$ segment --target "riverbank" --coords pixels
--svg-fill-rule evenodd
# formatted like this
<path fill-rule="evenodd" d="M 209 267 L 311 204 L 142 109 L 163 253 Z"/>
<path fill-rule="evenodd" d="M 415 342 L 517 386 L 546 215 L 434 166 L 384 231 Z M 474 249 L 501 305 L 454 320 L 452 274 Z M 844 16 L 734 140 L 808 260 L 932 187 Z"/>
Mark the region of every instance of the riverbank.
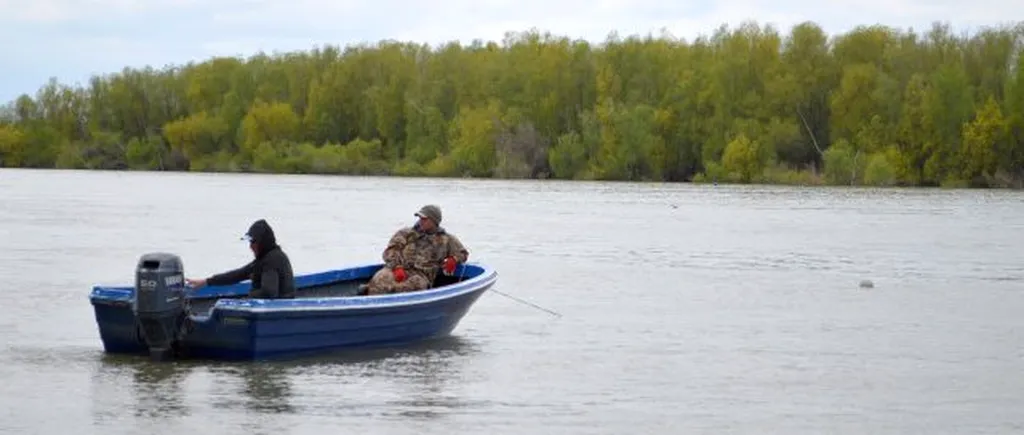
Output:
<path fill-rule="evenodd" d="M 985 28 L 970 36 L 959 36 L 946 26 L 936 26 L 926 35 L 883 26 L 859 27 L 845 34 L 829 35 L 808 21 L 782 34 L 770 26 L 750 23 L 689 42 L 665 37 L 613 38 L 601 45 L 535 32 L 520 33 L 500 42 L 436 47 L 393 41 L 346 47 L 329 46 L 296 53 L 213 58 L 184 66 L 132 69 L 93 78 L 86 87 L 49 81 L 33 96 L 25 94 L 0 111 L 0 160 L 12 167 L 100 168 L 415 175 L 499 178 L 544 178 L 640 181 L 699 181 L 891 186 L 1013 186 L 1024 176 L 1024 25 Z"/>
<path fill-rule="evenodd" d="M 1015 190 L 1024 189 L 1024 180 L 1007 177 L 985 180 L 979 180 L 974 183 L 958 180 L 949 181 L 936 185 L 912 185 L 886 181 L 866 182 L 863 177 L 852 181 L 845 180 L 841 183 L 832 182 L 822 173 L 809 170 L 794 170 L 783 167 L 774 167 L 765 170 L 760 176 L 745 180 L 737 174 L 720 173 L 710 176 L 702 172 L 695 175 L 692 179 L 674 181 L 652 180 L 602 180 L 593 178 L 560 179 L 541 174 L 536 177 L 475 177 L 443 172 L 433 172 L 428 168 L 406 163 L 398 165 L 400 170 L 393 171 L 383 170 L 332 171 L 322 167 L 317 170 L 271 171 L 273 170 L 245 168 L 239 166 L 207 167 L 200 169 L 119 168 L 93 168 L 71 167 L 37 168 L 7 168 L 0 166 L 0 172 L 4 169 L 13 169 L 67 171 L 67 170 L 184 173 L 278 175 L 369 176 L 405 178 L 451 178 L 502 181 L 525 180 L 573 182 L 689 183 L 694 184 L 745 185 L 821 187 L 874 187 L 912 189 L 920 188 L 927 189 L 935 188 L 950 189 L 1004 189 Z M 376 169 L 386 169 L 386 165 L 377 165 Z"/>

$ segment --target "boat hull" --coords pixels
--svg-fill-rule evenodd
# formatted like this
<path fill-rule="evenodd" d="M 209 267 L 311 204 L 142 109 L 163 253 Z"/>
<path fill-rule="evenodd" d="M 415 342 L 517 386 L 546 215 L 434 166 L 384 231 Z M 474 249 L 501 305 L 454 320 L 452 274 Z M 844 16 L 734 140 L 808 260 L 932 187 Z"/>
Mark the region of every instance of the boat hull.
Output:
<path fill-rule="evenodd" d="M 189 296 L 191 308 L 186 320 L 183 336 L 176 345 L 178 357 L 226 360 L 261 360 L 313 355 L 347 349 L 403 345 L 450 335 L 479 297 L 497 281 L 497 273 L 487 267 L 474 264 L 461 266 L 455 275 L 464 279 L 422 291 L 386 295 L 360 296 L 355 294 L 359 284 L 368 281 L 380 264 L 297 276 L 297 295 L 296 299 L 272 300 L 242 298 L 249 290 L 249 282 L 231 286 L 205 288 Z M 90 297 L 104 350 L 108 353 L 147 355 L 149 350 L 142 338 L 131 305 L 132 287 L 95 287 Z"/>

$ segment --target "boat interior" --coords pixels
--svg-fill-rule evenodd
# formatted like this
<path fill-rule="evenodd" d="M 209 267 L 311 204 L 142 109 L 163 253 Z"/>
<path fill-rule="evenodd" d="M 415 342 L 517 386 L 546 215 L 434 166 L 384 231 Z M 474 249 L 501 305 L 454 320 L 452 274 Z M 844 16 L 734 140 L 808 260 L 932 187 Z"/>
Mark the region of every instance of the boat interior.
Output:
<path fill-rule="evenodd" d="M 319 285 L 300 287 L 296 289 L 296 298 L 347 297 L 361 297 L 359 286 L 368 282 L 369 278 L 337 281 Z M 238 299 L 248 297 L 242 294 L 231 296 L 221 296 L 191 299 L 189 313 L 194 314 L 205 315 L 210 313 L 213 307 L 219 299 Z M 436 287 L 453 284 L 469 277 L 461 278 L 457 276 L 447 276 L 439 273 L 432 287 Z"/>

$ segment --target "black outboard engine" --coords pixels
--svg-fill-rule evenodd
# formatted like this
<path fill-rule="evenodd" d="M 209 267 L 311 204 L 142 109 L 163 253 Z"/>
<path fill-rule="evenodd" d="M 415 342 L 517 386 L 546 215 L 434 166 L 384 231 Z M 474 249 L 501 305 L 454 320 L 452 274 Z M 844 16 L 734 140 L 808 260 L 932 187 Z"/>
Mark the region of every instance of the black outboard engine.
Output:
<path fill-rule="evenodd" d="M 133 311 L 141 327 L 142 337 L 149 348 L 151 358 L 155 360 L 164 360 L 172 355 L 175 342 L 179 339 L 183 324 L 187 317 L 187 309 L 182 261 L 178 256 L 166 253 L 150 253 L 142 256 L 139 260 L 136 271 L 136 283 L 132 303 Z"/>

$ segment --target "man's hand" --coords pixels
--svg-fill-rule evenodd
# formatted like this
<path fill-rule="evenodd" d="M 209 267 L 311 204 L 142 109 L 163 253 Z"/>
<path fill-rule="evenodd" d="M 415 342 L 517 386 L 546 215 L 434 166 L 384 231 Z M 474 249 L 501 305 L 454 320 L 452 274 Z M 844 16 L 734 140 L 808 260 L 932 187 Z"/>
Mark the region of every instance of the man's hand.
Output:
<path fill-rule="evenodd" d="M 457 264 L 456 259 L 452 256 L 448 256 L 444 261 L 443 267 L 443 271 L 445 275 L 451 276 L 455 272 Z"/>
<path fill-rule="evenodd" d="M 205 286 L 206 286 L 206 279 L 186 279 L 186 284 L 190 287 L 197 289 L 199 289 Z"/>
<path fill-rule="evenodd" d="M 396 282 L 403 282 L 406 278 L 406 274 L 404 270 L 405 269 L 400 266 L 393 269 L 393 275 L 394 277 Z"/>

